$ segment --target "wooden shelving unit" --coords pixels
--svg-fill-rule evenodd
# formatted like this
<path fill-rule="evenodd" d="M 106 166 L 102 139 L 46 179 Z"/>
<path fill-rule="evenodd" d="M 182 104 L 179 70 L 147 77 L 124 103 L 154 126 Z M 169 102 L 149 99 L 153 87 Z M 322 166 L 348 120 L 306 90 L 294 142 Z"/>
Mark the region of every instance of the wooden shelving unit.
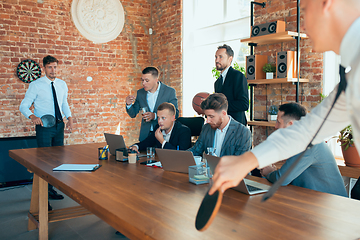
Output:
<path fill-rule="evenodd" d="M 250 126 L 262 126 L 271 127 L 275 127 L 276 121 L 269 121 L 271 122 L 267 121 L 249 121 L 246 123 Z"/>
<path fill-rule="evenodd" d="M 286 31 L 284 32 L 277 33 L 261 36 L 244 39 L 241 40 L 242 43 L 250 43 L 260 45 L 271 44 L 297 40 L 294 38 L 298 36 L 298 32 Z M 304 33 L 300 33 L 300 37 L 306 39 L 304 38 L 308 38 L 306 34 Z"/>
<path fill-rule="evenodd" d="M 247 43 L 250 48 L 250 55 L 254 55 L 254 48 L 260 45 L 274 44 L 279 43 L 294 41 L 296 41 L 296 59 L 297 57 L 296 65 L 297 63 L 296 69 L 298 69 L 297 76 L 296 78 L 283 78 L 267 79 L 247 80 L 250 87 L 250 121 L 248 121 L 248 126 L 249 124 L 251 131 L 253 126 L 275 127 L 276 121 L 253 121 L 254 113 L 254 108 L 253 110 L 254 102 L 254 86 L 261 84 L 269 84 L 288 83 L 292 83 L 296 85 L 296 101 L 299 102 L 299 84 L 309 82 L 309 79 L 300 79 L 300 40 L 308 38 L 306 34 L 300 32 L 300 0 L 297 0 L 297 28 L 296 32 L 292 31 L 287 31 L 260 36 L 247 38 L 241 40 L 241 43 Z M 266 2 L 259 2 L 251 1 L 251 21 L 250 26 L 253 27 L 254 25 L 254 6 L 259 4 L 262 8 L 266 8 Z M 281 50 L 283 47 L 281 45 Z"/>
<path fill-rule="evenodd" d="M 247 80 L 248 82 L 248 84 L 256 85 L 259 84 L 269 84 L 286 83 L 293 83 L 297 82 L 297 78 L 275 78 L 273 79 L 263 79 L 251 80 Z M 309 80 L 307 79 L 301 79 L 298 81 L 303 83 L 305 82 L 309 82 Z"/>

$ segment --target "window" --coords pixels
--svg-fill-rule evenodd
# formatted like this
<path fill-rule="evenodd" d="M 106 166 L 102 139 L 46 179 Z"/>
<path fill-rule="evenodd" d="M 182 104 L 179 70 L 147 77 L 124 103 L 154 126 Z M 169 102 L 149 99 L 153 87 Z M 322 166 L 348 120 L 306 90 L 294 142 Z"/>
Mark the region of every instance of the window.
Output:
<path fill-rule="evenodd" d="M 323 56 L 324 65 L 323 66 L 324 70 L 323 81 L 323 94 L 326 96 L 330 95 L 329 94 L 339 82 L 339 72 L 340 56 L 335 54 L 334 52 L 325 52 Z M 329 138 L 331 139 L 327 140 L 328 145 L 336 158 L 342 158 L 342 153 L 340 145 L 335 138 Z"/>
<path fill-rule="evenodd" d="M 192 116 L 197 115 L 192 106 L 192 100 L 195 95 L 200 92 L 214 93 L 214 83 L 216 79 L 212 75 L 211 69 L 215 66 L 214 57 L 218 46 L 225 44 L 231 46 L 235 54 L 233 62 L 235 61 L 241 66 L 245 66 L 245 55 L 249 55 L 249 48 L 245 45 L 240 43 L 240 39 L 250 37 L 250 0 L 188 0 L 183 2 L 183 116 Z"/>

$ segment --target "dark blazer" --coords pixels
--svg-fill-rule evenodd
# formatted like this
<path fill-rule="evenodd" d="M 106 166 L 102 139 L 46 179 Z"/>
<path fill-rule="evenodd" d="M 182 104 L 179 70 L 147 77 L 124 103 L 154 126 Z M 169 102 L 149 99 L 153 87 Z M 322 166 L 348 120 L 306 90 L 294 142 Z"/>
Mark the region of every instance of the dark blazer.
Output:
<path fill-rule="evenodd" d="M 249 129 L 242 124 L 241 124 L 230 117 L 230 124 L 225 136 L 224 141 L 222 145 L 221 152 L 219 157 L 230 155 L 240 155 L 250 150 L 251 144 L 251 133 Z M 192 152 L 194 156 L 202 156 L 203 152 L 206 151 L 207 147 L 213 147 L 214 143 L 215 129 L 212 129 L 209 124 L 205 124 L 203 127 L 199 137 L 194 146 L 188 150 Z"/>
<path fill-rule="evenodd" d="M 215 93 L 223 93 L 227 98 L 229 104 L 228 111 L 228 115 L 232 116 L 235 120 L 245 125 L 247 124 L 245 113 L 248 110 L 249 106 L 248 85 L 247 80 L 243 74 L 239 71 L 234 69 L 230 66 L 223 85 L 222 82 L 219 78 L 214 84 Z"/>
<path fill-rule="evenodd" d="M 168 102 L 174 105 L 176 109 L 176 119 L 179 114 L 178 105 L 178 101 L 176 97 L 175 89 L 168 86 L 161 82 L 161 85 L 157 99 L 155 104 L 154 111 L 152 111 L 156 113 L 158 106 L 164 102 Z M 149 108 L 147 100 L 147 93 L 143 88 L 139 90 L 138 89 L 136 99 L 133 105 L 129 109 L 125 106 L 126 110 L 128 114 L 131 118 L 135 118 L 139 112 L 141 108 L 145 107 Z M 139 141 L 141 141 L 148 137 L 150 132 L 151 126 L 152 125 L 154 130 L 157 123 L 157 118 L 149 122 L 145 122 L 142 118 L 141 120 L 141 126 L 139 138 Z"/>
<path fill-rule="evenodd" d="M 188 149 L 191 145 L 191 133 L 190 129 L 186 126 L 177 121 L 176 120 L 170 137 L 169 142 L 165 142 L 164 149 L 175 149 L 175 151 L 179 145 L 179 150 L 184 150 Z M 156 125 L 153 132 L 144 140 L 138 143 L 137 144 L 139 148 L 140 152 L 142 150 L 146 150 L 147 147 L 151 147 L 162 148 L 162 143 L 161 143 L 157 140 L 155 136 L 155 132 L 159 127 L 159 125 Z"/>

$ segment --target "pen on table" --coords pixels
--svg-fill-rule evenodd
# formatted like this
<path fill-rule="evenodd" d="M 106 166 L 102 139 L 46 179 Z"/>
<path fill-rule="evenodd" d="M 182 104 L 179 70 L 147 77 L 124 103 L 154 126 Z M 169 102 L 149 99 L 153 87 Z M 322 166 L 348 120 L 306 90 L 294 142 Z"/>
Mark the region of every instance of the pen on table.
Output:
<path fill-rule="evenodd" d="M 99 164 L 97 165 L 93 168 L 93 172 L 94 171 L 101 167 L 103 165 Z"/>

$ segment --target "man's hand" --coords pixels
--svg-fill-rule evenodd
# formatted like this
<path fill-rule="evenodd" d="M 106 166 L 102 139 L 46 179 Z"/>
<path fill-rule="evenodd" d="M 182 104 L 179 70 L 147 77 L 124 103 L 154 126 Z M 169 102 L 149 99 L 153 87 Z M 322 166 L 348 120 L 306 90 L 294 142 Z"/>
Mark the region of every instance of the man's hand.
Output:
<path fill-rule="evenodd" d="M 162 132 L 160 128 L 160 126 L 155 132 L 155 136 L 156 138 L 160 143 L 161 145 L 163 143 L 164 139 Z"/>
<path fill-rule="evenodd" d="M 126 97 L 126 105 L 130 105 L 134 103 L 133 102 L 135 101 L 135 96 L 131 95 L 130 95 Z"/>
<path fill-rule="evenodd" d="M 270 173 L 277 170 L 277 167 L 273 164 L 268 166 L 267 166 L 261 169 L 260 170 L 261 175 L 264 177 L 265 177 Z"/>
<path fill-rule="evenodd" d="M 142 115 L 142 116 L 144 120 L 144 121 L 148 122 L 155 119 L 155 113 L 149 112 L 147 112 Z"/>
<path fill-rule="evenodd" d="M 139 153 L 139 151 L 137 145 L 133 145 L 129 147 L 130 150 L 135 151 L 138 153 Z"/>
<path fill-rule="evenodd" d="M 213 177 L 213 184 L 209 192 L 211 196 L 218 188 L 222 193 L 229 188 L 237 186 L 244 177 L 252 170 L 257 167 L 258 167 L 258 163 L 256 158 L 254 154 L 250 151 L 238 156 L 225 156 L 221 158 L 215 170 Z"/>
<path fill-rule="evenodd" d="M 29 116 L 29 117 L 34 124 L 43 126 L 43 124 L 41 118 L 37 117 L 33 114 Z"/>
<path fill-rule="evenodd" d="M 72 117 L 68 117 L 68 121 L 66 125 L 67 130 L 69 130 L 70 134 L 73 128 L 73 122 Z"/>

